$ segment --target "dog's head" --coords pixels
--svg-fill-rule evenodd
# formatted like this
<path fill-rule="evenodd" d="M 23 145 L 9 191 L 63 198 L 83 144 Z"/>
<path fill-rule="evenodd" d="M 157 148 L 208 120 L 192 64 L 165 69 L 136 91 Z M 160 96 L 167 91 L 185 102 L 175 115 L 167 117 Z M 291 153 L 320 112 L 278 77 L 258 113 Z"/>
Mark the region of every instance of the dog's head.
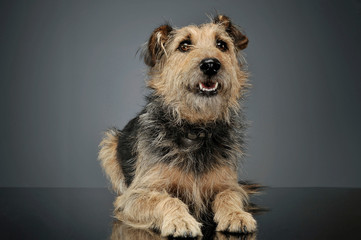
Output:
<path fill-rule="evenodd" d="M 218 15 L 209 23 L 198 26 L 190 25 L 179 29 L 175 29 L 168 25 L 164 25 L 154 30 L 147 44 L 147 48 L 144 55 L 145 62 L 150 68 L 148 86 L 154 90 L 155 94 L 163 98 L 166 104 L 172 108 L 179 119 L 184 119 L 190 122 L 207 122 L 228 119 L 230 111 L 237 109 L 239 100 L 242 96 L 242 91 L 246 85 L 247 74 L 243 69 L 244 62 L 240 52 L 248 45 L 248 39 L 226 16 Z"/>

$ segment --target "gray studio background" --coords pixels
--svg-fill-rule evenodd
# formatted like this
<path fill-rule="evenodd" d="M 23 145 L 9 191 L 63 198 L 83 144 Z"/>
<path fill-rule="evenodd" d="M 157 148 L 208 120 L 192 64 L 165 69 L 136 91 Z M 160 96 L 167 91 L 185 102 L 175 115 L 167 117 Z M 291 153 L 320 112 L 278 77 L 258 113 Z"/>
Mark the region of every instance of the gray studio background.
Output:
<path fill-rule="evenodd" d="M 206 13 L 220 12 L 229 16 L 245 30 L 250 40 L 249 46 L 245 51 L 248 60 L 253 88 L 247 101 L 247 117 L 253 123 L 249 130 L 249 149 L 241 177 L 275 187 L 361 187 L 361 2 L 356 0 L 340 1 L 271 1 L 267 0 L 243 1 L 105 1 L 45 1 L 0 1 L 0 102 L 1 106 L 0 187 L 106 187 L 107 182 L 97 161 L 97 153 L 102 131 L 111 126 L 123 127 L 143 107 L 146 90 L 144 86 L 145 67 L 141 60 L 135 55 L 138 49 L 148 38 L 153 29 L 167 20 L 179 27 L 193 23 L 198 24 L 208 21 Z"/>

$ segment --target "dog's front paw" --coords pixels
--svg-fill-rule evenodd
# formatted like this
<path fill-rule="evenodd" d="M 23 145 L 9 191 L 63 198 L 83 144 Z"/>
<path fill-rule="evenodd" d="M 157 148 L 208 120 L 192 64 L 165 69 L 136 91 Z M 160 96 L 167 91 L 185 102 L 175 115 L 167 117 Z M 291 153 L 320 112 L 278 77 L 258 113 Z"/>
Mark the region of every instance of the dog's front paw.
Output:
<path fill-rule="evenodd" d="M 202 224 L 198 222 L 190 215 L 188 216 L 179 216 L 175 217 L 173 216 L 169 217 L 165 217 L 162 225 L 160 231 L 161 229 L 161 235 L 163 236 L 184 237 L 189 237 L 193 238 L 195 237 L 202 236 L 201 229 L 200 230 L 201 225 Z"/>
<path fill-rule="evenodd" d="M 234 212 L 226 214 L 222 216 L 217 216 L 219 217 L 215 220 L 218 225 L 217 226 L 216 231 L 222 231 L 236 233 L 246 233 L 255 232 L 257 227 L 256 221 L 255 220 L 251 214 L 243 211 L 238 211 L 240 212 Z"/>

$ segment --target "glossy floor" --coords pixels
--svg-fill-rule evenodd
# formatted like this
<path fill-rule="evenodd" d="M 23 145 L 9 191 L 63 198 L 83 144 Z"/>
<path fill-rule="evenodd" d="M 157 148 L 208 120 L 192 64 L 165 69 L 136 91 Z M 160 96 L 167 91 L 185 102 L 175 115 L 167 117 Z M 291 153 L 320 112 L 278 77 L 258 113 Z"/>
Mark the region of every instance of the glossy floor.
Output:
<path fill-rule="evenodd" d="M 0 188 L 0 239 L 83 239 L 142 240 L 161 239 L 159 235 L 153 232 L 134 229 L 114 221 L 111 216 L 112 212 L 112 203 L 114 196 L 106 189 L 80 188 Z M 258 223 L 258 232 L 253 235 L 233 235 L 217 233 L 211 229 L 205 230 L 203 239 L 303 239 L 361 239 L 361 189 L 317 188 L 269 188 L 260 195 L 252 197 L 252 201 L 261 206 L 267 207 L 269 211 L 255 216 Z"/>

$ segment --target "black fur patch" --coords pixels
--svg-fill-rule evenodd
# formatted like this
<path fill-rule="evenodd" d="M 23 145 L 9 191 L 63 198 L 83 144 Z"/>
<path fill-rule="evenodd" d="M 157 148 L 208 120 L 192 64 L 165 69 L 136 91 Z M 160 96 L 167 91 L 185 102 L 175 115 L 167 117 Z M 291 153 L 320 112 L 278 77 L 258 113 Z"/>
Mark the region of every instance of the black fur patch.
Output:
<path fill-rule="evenodd" d="M 208 124 L 191 124 L 184 121 L 180 125 L 168 112 L 160 97 L 152 96 L 148 98 L 148 103 L 143 111 L 135 118 L 128 123 L 119 136 L 118 155 L 125 178 L 126 185 L 129 186 L 134 178 L 135 162 L 137 155 L 136 151 L 138 142 L 143 141 L 145 148 L 141 150 L 146 152 L 146 156 L 150 156 L 148 164 L 153 164 L 162 163 L 179 167 L 186 172 L 191 172 L 197 175 L 204 173 L 219 165 L 225 165 L 236 166 L 235 159 L 239 158 L 239 150 L 243 151 L 244 142 L 243 138 L 245 126 L 240 119 L 240 115 L 232 117 L 231 123 L 219 122 Z M 198 136 L 194 139 L 189 139 L 189 134 Z"/>
<path fill-rule="evenodd" d="M 138 116 L 129 122 L 124 128 L 119 136 L 119 139 L 117 148 L 118 160 L 125 178 L 125 182 L 128 187 L 130 185 L 134 177 L 136 154 L 134 150 L 135 145 L 136 141 L 137 131 L 139 125 L 138 122 Z"/>

